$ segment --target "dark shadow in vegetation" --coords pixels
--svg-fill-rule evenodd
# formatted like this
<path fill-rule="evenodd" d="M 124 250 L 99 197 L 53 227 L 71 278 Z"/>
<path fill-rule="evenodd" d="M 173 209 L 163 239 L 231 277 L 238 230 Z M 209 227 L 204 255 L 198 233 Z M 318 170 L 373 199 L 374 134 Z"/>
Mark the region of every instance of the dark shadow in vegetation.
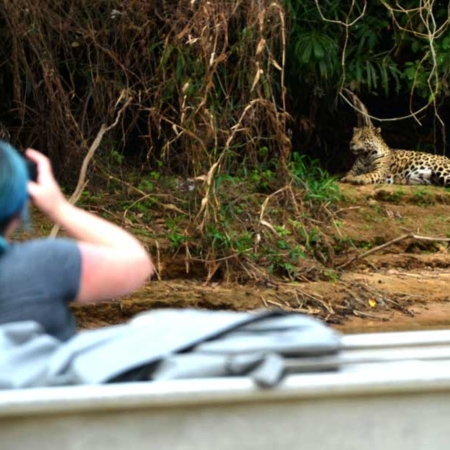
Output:
<path fill-rule="evenodd" d="M 284 67 L 285 36 L 284 11 L 279 2 L 270 0 L 226 2 L 195 1 L 151 2 L 144 0 L 121 2 L 102 0 L 95 2 L 66 0 L 62 2 L 19 0 L 12 2 L 3 2 L 0 8 L 3 41 L 1 74 L 4 87 L 0 101 L 4 108 L 0 119 L 9 130 L 13 142 L 46 149 L 63 180 L 72 182 L 75 171 L 102 123 L 111 123 L 118 107 L 130 98 L 131 104 L 117 129 L 103 140 L 98 157 L 113 157 L 112 164 L 117 163 L 117 154 L 133 160 L 145 158 L 147 168 L 193 176 L 204 173 L 220 158 L 221 170 L 234 170 L 242 164 L 249 166 L 264 163 L 265 159 L 275 158 L 286 162 L 290 152 L 290 142 L 285 133 L 286 114 L 284 104 Z"/>

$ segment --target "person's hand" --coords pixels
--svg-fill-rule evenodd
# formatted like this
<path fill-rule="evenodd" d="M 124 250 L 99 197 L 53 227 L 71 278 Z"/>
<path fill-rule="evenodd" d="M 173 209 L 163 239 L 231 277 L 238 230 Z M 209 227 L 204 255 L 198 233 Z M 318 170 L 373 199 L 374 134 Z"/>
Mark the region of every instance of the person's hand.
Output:
<path fill-rule="evenodd" d="M 37 164 L 37 178 L 36 182 L 28 181 L 28 192 L 33 202 L 41 211 L 52 219 L 55 220 L 62 208 L 67 202 L 60 188 L 53 175 L 50 161 L 44 154 L 32 149 L 26 149 L 26 157 L 33 161 Z"/>

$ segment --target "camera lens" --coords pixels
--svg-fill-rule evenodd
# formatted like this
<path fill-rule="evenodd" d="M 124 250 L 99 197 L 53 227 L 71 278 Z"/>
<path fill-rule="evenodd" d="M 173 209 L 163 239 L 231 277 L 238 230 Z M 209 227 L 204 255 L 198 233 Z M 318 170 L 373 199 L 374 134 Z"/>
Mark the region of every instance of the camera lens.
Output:
<path fill-rule="evenodd" d="M 28 177 L 30 181 L 36 182 L 37 180 L 38 172 L 37 168 L 37 164 L 29 159 L 25 159 L 26 164 L 28 172 Z"/>

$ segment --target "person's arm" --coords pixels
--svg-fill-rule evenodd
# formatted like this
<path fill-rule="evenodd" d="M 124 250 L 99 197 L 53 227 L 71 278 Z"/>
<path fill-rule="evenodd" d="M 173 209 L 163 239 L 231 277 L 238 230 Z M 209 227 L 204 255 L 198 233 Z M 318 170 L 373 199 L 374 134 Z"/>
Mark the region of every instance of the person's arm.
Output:
<path fill-rule="evenodd" d="M 26 156 L 38 164 L 38 174 L 37 183 L 29 182 L 28 190 L 34 204 L 53 221 L 65 229 L 68 235 L 78 241 L 82 262 L 80 288 L 76 300 L 82 302 L 91 302 L 115 297 L 129 293 L 142 286 L 155 270 L 149 254 L 135 237 L 121 228 L 97 216 L 70 204 L 63 195 L 52 173 L 50 162 L 43 154 L 31 149 L 27 149 Z"/>

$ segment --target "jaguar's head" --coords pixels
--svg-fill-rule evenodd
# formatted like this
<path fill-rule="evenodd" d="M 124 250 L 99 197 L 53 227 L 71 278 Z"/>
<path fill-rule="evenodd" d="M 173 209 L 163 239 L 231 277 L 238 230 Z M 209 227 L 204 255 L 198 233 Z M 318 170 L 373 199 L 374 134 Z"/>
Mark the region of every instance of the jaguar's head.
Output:
<path fill-rule="evenodd" d="M 368 126 L 358 128 L 354 128 L 353 136 L 350 142 L 350 148 L 352 152 L 356 155 L 369 154 L 381 148 L 379 144 L 384 142 L 381 136 L 381 130 L 382 129 Z"/>

